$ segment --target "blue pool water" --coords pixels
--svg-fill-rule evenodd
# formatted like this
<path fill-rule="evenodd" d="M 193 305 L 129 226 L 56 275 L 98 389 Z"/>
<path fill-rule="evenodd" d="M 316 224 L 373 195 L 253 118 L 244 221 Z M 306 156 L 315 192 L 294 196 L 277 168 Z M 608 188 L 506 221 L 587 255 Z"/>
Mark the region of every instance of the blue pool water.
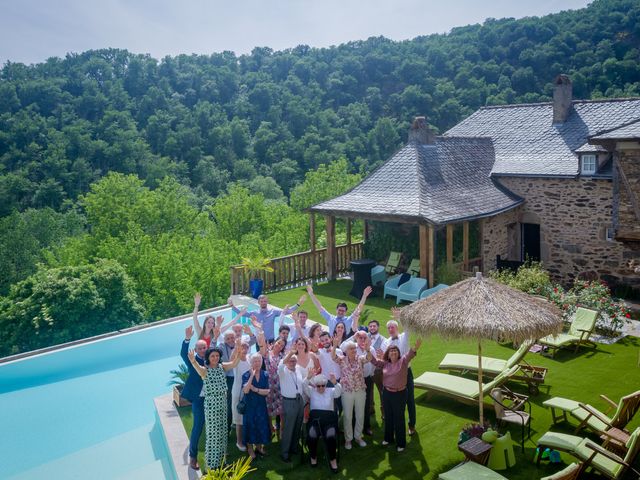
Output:
<path fill-rule="evenodd" d="M 179 355 L 185 327 L 192 323 L 189 318 L 0 365 L 0 479 L 132 479 L 175 478 L 153 403 L 154 397 L 168 393 L 169 372 L 182 362 Z M 232 314 L 228 309 L 216 313 L 230 319 Z"/>

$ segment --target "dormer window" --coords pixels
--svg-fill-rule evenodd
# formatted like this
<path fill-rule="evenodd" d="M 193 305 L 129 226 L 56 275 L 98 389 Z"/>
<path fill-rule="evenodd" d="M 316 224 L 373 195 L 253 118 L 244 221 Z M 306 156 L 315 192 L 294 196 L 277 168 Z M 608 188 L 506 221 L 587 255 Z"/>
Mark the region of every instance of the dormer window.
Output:
<path fill-rule="evenodd" d="M 595 154 L 584 154 L 580 156 L 581 166 L 581 175 L 592 175 L 596 173 L 596 167 L 597 163 Z"/>

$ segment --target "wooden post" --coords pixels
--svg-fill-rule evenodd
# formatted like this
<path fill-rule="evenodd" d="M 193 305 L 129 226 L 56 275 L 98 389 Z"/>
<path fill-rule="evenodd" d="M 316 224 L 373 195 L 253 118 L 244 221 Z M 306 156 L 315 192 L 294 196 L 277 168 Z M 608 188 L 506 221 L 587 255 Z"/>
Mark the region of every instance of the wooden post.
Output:
<path fill-rule="evenodd" d="M 346 262 L 347 268 L 349 268 L 351 259 L 352 232 L 352 222 L 351 218 L 347 218 L 346 221 L 346 242 L 347 246 L 346 253 Z"/>
<path fill-rule="evenodd" d="M 453 263 L 453 241 L 454 225 L 450 223 L 446 225 L 446 260 L 448 264 Z"/>
<path fill-rule="evenodd" d="M 311 212 L 310 215 L 310 251 L 311 253 L 310 257 L 311 269 L 311 273 L 312 283 L 316 282 L 317 276 L 317 267 L 316 248 L 315 217 L 315 213 Z"/>
<path fill-rule="evenodd" d="M 484 398 L 483 394 L 482 361 L 482 353 L 481 340 L 478 340 L 478 376 L 479 398 L 479 419 L 480 425 L 483 425 L 483 406 Z"/>
<path fill-rule="evenodd" d="M 326 230 L 327 252 L 326 261 L 327 279 L 331 281 L 336 279 L 336 265 L 337 259 L 335 231 L 335 216 L 326 216 Z"/>
<path fill-rule="evenodd" d="M 428 258 L 429 240 L 428 233 L 428 229 L 427 225 L 421 224 L 419 226 L 419 244 L 420 266 L 420 277 L 426 278 L 430 281 L 428 270 L 429 261 Z"/>
<path fill-rule="evenodd" d="M 427 231 L 428 235 L 427 256 L 428 285 L 431 289 L 435 284 L 435 236 L 434 227 L 431 225 L 429 225 Z"/>
<path fill-rule="evenodd" d="M 468 272 L 469 262 L 469 221 L 464 221 L 463 224 L 463 270 Z"/>

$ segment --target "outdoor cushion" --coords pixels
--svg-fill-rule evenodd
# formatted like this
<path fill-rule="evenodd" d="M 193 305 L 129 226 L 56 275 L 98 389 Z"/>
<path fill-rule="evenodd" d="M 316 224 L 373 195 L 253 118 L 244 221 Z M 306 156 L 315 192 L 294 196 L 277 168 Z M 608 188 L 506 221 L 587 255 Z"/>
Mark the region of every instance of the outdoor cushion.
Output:
<path fill-rule="evenodd" d="M 581 468 L 581 465 L 578 463 L 573 463 L 564 468 L 564 469 L 549 476 L 544 477 L 540 480 L 557 480 L 564 479 L 570 474 L 575 472 Z"/>
<path fill-rule="evenodd" d="M 506 369 L 516 365 L 523 359 L 531 345 L 530 342 L 525 342 L 514 352 L 510 358 L 506 360 L 489 357 L 482 357 L 482 364 L 483 372 L 492 375 L 496 375 Z M 478 367 L 478 359 L 477 355 L 465 354 L 447 354 L 439 364 L 439 368 L 445 370 L 449 369 L 477 371 Z"/>
<path fill-rule="evenodd" d="M 556 347 L 560 347 L 566 345 L 579 341 L 580 337 L 566 333 L 562 333 L 555 336 L 551 335 L 540 339 L 539 342 L 548 345 Z"/>
<path fill-rule="evenodd" d="M 559 397 L 555 397 L 543 402 L 543 405 L 549 408 L 556 408 L 569 413 L 574 417 L 581 421 L 588 417 L 587 424 L 589 427 L 597 431 L 603 431 L 607 429 L 608 425 L 595 416 L 590 414 L 586 409 L 582 408 L 578 402 L 572 400 Z M 610 417 L 601 412 L 596 408 L 590 405 L 586 405 L 590 409 L 597 412 L 601 417 L 610 421 Z"/>
<path fill-rule="evenodd" d="M 437 390 L 443 392 L 470 398 L 477 398 L 479 393 L 478 384 L 477 380 L 472 380 L 459 376 L 436 372 L 431 372 L 427 371 L 414 380 L 414 386 Z"/>
<path fill-rule="evenodd" d="M 579 337 L 584 331 L 591 332 L 594 328 L 599 315 L 598 311 L 588 309 L 579 307 L 576 311 L 568 333 Z"/>
<path fill-rule="evenodd" d="M 448 353 L 440 363 L 438 368 L 445 370 L 450 369 L 467 370 L 476 371 L 478 368 L 478 359 L 477 355 L 465 354 L 456 354 Z M 490 374 L 497 374 L 506 368 L 507 361 L 505 360 L 488 357 L 482 357 L 482 364 L 483 372 Z"/>
<path fill-rule="evenodd" d="M 548 431 L 537 441 L 538 445 L 543 445 L 550 448 L 568 452 L 574 452 L 585 439 L 583 437 L 550 431 Z M 592 449 L 590 453 L 593 453 Z"/>
<path fill-rule="evenodd" d="M 438 479 L 443 480 L 507 480 L 507 478 L 488 468 L 477 463 L 469 461 L 461 464 L 446 472 L 439 474 Z"/>
<path fill-rule="evenodd" d="M 575 409 L 580 408 L 579 402 L 573 400 L 567 399 L 560 397 L 554 397 L 550 399 L 543 402 L 543 405 L 549 408 L 557 408 L 567 412 L 571 412 Z"/>

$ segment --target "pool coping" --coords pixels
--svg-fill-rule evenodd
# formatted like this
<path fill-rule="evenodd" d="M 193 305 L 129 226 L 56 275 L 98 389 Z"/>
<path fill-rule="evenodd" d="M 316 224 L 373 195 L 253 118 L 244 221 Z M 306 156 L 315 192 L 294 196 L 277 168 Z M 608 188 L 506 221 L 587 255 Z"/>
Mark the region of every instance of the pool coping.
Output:
<path fill-rule="evenodd" d="M 177 480 L 196 480 L 200 479 L 202 475 L 201 471 L 190 468 L 189 461 L 189 440 L 178 412 L 173 402 L 171 393 L 154 398 L 154 405 L 159 418 L 161 428 L 169 454 L 172 466 L 176 476 Z"/>
<path fill-rule="evenodd" d="M 193 317 L 190 313 L 157 321 L 133 326 L 128 328 L 68 342 L 22 353 L 0 358 L 0 365 L 7 363 L 57 351 L 106 339 L 135 332 L 146 329 L 158 327 L 163 325 L 186 320 Z M 211 313 L 230 308 L 229 303 L 221 306 L 199 311 L 199 315 Z M 250 297 L 239 295 L 233 296 L 233 298 L 244 302 L 257 304 L 256 300 Z"/>

